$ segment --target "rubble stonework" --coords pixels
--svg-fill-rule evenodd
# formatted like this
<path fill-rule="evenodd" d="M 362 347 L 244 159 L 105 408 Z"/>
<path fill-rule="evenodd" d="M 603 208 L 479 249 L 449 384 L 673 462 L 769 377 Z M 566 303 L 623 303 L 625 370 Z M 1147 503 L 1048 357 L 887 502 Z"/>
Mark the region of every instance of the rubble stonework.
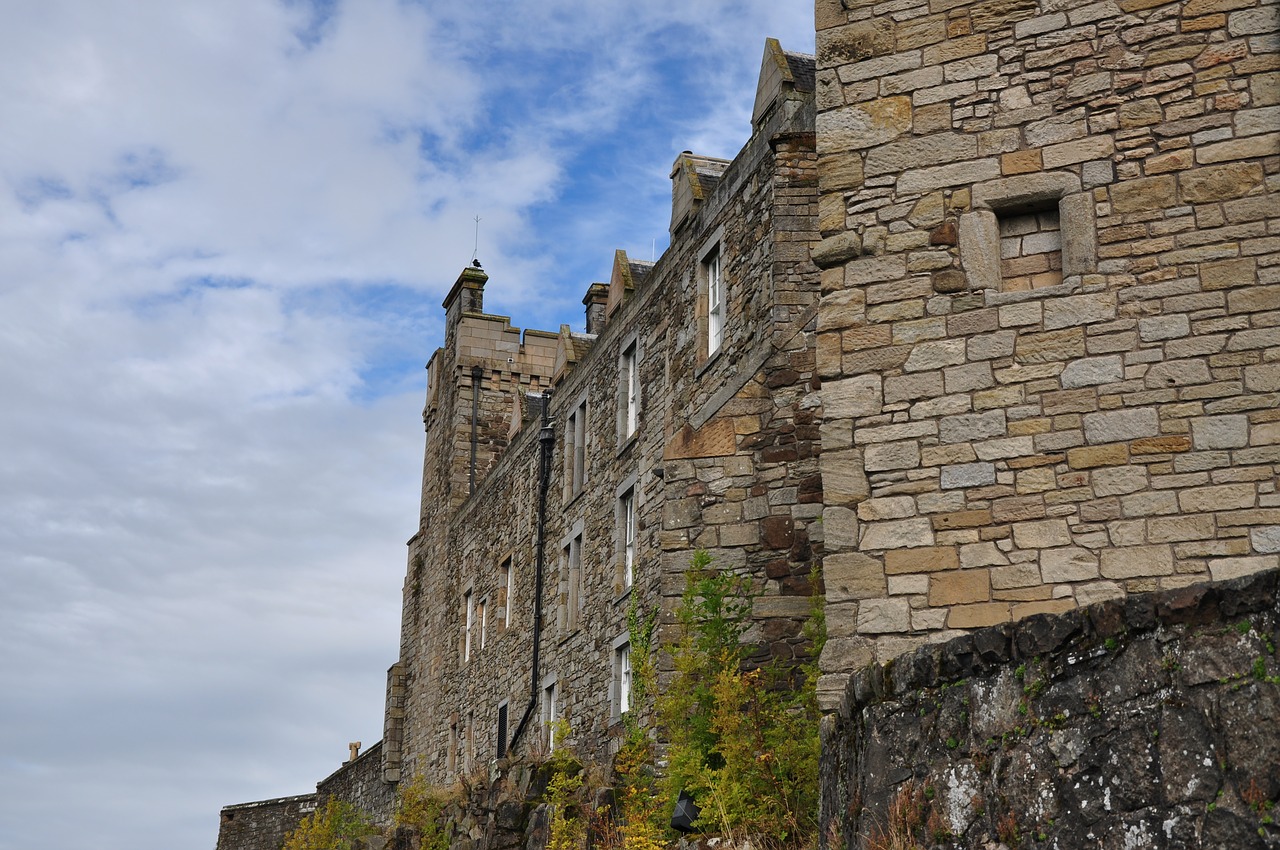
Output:
<path fill-rule="evenodd" d="M 659 641 L 667 639 L 693 551 L 705 548 L 717 567 L 749 575 L 758 593 L 749 634 L 757 660 L 803 658 L 822 494 L 817 455 L 821 420 L 813 391 L 818 274 L 808 255 L 817 224 L 811 59 L 768 43 L 751 139 L 732 162 L 681 153 L 672 171 L 672 244 L 655 263 L 636 262 L 618 251 L 610 281 L 587 291 L 587 333 L 517 331 L 506 318 L 483 313 L 484 271 L 467 268 L 446 300 L 446 344 L 431 358 L 421 525 L 409 545 L 400 659 L 390 673 L 383 775 L 393 781 L 421 774 L 437 785 L 484 770 L 520 730 L 517 753 L 546 749 L 550 715 L 569 721 L 575 750 L 603 762 L 620 736 L 621 649 L 628 641 L 628 610 L 660 611 Z M 532 670 L 543 401 L 553 442 L 547 497 L 538 671 Z M 628 586 L 625 533 L 627 502 L 634 506 L 634 559 Z M 707 281 L 717 270 L 724 280 L 724 303 L 717 309 Z M 627 378 L 632 363 L 638 371 L 638 399 Z"/>
<path fill-rule="evenodd" d="M 850 486 L 826 486 L 828 641 L 822 660 L 824 706 L 834 707 L 846 671 L 967 630 L 1147 591 L 1248 574 L 1280 565 L 1280 174 L 1280 64 L 1277 7 L 1266 0 L 906 0 L 817 0 L 820 241 L 813 253 L 823 271 L 817 358 L 824 404 L 822 463 Z"/>

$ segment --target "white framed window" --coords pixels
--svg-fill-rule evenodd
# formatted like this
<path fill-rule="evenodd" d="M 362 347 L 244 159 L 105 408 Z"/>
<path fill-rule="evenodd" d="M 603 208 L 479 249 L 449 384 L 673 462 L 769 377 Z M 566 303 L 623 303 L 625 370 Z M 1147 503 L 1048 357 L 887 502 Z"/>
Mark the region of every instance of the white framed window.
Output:
<path fill-rule="evenodd" d="M 546 739 L 548 751 L 553 753 L 557 744 L 555 733 L 555 726 L 558 719 L 558 689 L 555 677 L 549 677 L 543 681 L 541 708 L 541 721 Z"/>
<path fill-rule="evenodd" d="M 580 493 L 585 482 L 587 469 L 586 458 L 587 428 L 587 402 L 584 397 L 570 412 L 566 421 L 565 442 L 565 498 L 570 499 Z"/>
<path fill-rule="evenodd" d="M 467 662 L 471 658 L 472 648 L 473 628 L 475 620 L 475 600 L 472 590 L 468 589 L 464 594 L 463 604 L 464 612 L 463 647 L 463 661 Z"/>
<path fill-rule="evenodd" d="M 702 268 L 706 286 L 707 308 L 707 357 L 718 352 L 722 346 L 725 323 L 725 292 L 721 264 L 721 254 L 718 245 L 702 259 Z"/>
<path fill-rule="evenodd" d="M 613 653 L 613 667 L 614 703 L 617 715 L 625 714 L 631 707 L 632 675 L 632 665 L 629 641 L 624 637 L 620 642 L 615 642 Z"/>
<path fill-rule="evenodd" d="M 481 599 L 478 604 L 479 636 L 479 649 L 483 650 L 486 644 L 488 625 L 488 597 Z"/>
<path fill-rule="evenodd" d="M 621 495 L 619 502 L 621 554 L 622 564 L 622 585 L 625 590 L 633 585 L 636 554 L 636 504 L 635 487 L 630 487 Z"/>
<path fill-rule="evenodd" d="M 638 427 L 640 401 L 638 343 L 634 339 L 623 350 L 620 360 L 620 391 L 622 396 L 621 413 L 621 436 L 625 439 L 631 437 Z"/>

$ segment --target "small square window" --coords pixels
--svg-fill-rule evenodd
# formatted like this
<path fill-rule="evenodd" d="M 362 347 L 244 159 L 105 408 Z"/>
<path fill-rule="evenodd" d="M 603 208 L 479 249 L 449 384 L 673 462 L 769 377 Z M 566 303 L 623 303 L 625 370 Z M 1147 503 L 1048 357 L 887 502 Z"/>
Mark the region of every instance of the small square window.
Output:
<path fill-rule="evenodd" d="M 1001 265 L 1001 290 L 1006 291 L 1028 291 L 1062 284 L 1062 243 L 1058 209 L 1055 205 L 1042 209 L 1014 214 L 997 214 L 997 224 L 1000 237 Z"/>

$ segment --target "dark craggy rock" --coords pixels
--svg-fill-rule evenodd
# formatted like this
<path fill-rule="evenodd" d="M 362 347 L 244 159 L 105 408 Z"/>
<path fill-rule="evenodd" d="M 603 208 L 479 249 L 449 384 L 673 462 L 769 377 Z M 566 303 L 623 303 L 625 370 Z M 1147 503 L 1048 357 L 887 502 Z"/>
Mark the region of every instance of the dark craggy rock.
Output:
<path fill-rule="evenodd" d="M 1270 571 L 1231 581 L 1149 594 L 975 632 L 862 671 L 849 678 L 844 709 L 823 722 L 823 817 L 825 846 L 859 848 L 894 834 L 890 806 L 904 800 L 921 825 L 913 837 L 925 846 L 955 848 L 1266 848 L 1280 847 L 1280 828 L 1271 822 L 1280 793 L 1280 613 L 1276 591 L 1280 572 Z"/>

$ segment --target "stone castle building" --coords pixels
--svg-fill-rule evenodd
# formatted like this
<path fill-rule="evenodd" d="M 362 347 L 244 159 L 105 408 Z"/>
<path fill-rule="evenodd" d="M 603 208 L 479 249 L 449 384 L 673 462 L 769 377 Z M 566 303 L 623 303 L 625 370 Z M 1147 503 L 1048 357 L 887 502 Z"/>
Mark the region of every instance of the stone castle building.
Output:
<path fill-rule="evenodd" d="M 549 722 L 567 718 L 573 747 L 590 759 L 607 760 L 620 730 L 631 666 L 626 619 L 631 606 L 660 611 L 660 645 L 695 549 L 751 579 L 758 592 L 748 639 L 756 658 L 804 658 L 811 592 L 825 593 L 828 630 L 818 694 L 825 710 L 846 715 L 859 703 L 852 672 L 983 628 L 1280 568 L 1280 15 L 1269 0 L 816 0 L 817 61 L 767 42 L 748 143 L 731 162 L 682 152 L 672 168 L 671 245 L 654 264 L 616 254 L 610 281 L 586 288 L 586 333 L 523 330 L 484 310 L 484 270 L 466 268 L 445 300 L 446 340 L 430 359 L 422 504 L 404 587 L 401 655 L 389 672 L 384 741 L 351 764 L 369 788 L 421 775 L 444 784 L 508 754 L 546 748 Z"/>

